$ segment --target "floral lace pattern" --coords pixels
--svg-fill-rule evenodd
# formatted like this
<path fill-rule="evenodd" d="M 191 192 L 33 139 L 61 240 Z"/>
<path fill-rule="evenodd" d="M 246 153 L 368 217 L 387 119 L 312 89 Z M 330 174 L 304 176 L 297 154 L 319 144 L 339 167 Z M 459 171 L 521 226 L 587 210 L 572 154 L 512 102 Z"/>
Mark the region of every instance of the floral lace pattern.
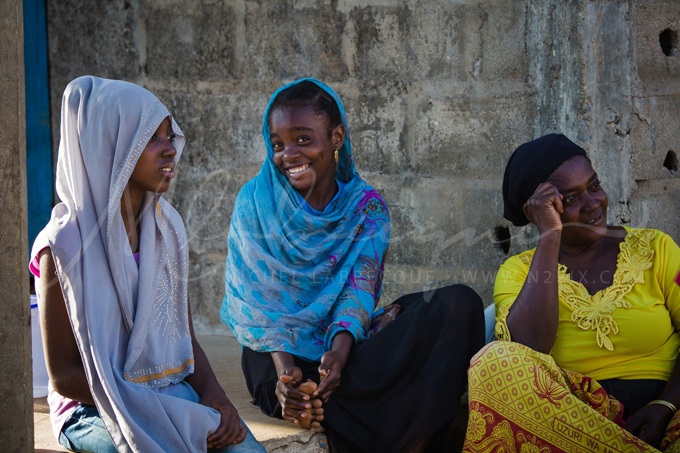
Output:
<path fill-rule="evenodd" d="M 504 341 L 512 341 L 509 329 L 507 325 L 507 319 L 509 312 L 509 306 L 505 305 L 506 306 L 496 307 L 497 313 L 496 318 L 495 331 L 496 339 Z"/>
<path fill-rule="evenodd" d="M 630 230 L 621 244 L 612 284 L 591 296 L 584 285 L 571 279 L 569 272 L 566 266 L 559 264 L 558 271 L 560 299 L 567 303 L 572 311 L 571 318 L 582 330 L 595 330 L 598 347 L 613 351 L 614 347 L 609 335 L 617 335 L 620 329 L 613 316 L 615 309 L 631 309 L 631 304 L 623 298 L 629 293 L 636 284 L 644 282 L 644 272 L 651 268 L 654 254 L 650 244 L 654 237 L 654 231 L 641 229 L 642 230 Z M 496 333 L 499 339 L 510 340 L 510 334 L 506 323 L 509 307 L 505 306 L 499 309 Z M 522 262 L 530 267 L 534 252 L 521 255 Z"/>

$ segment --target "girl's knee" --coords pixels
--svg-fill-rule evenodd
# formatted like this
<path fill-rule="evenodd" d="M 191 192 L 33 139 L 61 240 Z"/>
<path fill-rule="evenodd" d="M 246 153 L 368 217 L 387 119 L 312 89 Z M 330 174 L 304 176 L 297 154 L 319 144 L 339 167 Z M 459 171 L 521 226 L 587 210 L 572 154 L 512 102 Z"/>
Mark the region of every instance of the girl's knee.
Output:
<path fill-rule="evenodd" d="M 445 306 L 452 315 L 457 317 L 462 316 L 467 318 L 476 317 L 483 318 L 483 303 L 481 297 L 471 288 L 462 284 L 455 284 L 436 290 L 435 297 L 441 304 Z"/>

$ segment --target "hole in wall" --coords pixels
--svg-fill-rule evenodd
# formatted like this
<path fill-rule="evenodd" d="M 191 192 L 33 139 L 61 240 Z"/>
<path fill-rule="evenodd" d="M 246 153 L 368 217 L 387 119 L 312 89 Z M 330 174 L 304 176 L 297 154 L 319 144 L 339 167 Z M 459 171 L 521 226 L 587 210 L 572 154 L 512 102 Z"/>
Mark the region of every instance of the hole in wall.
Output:
<path fill-rule="evenodd" d="M 666 29 L 661 32 L 659 36 L 659 40 L 662 52 L 667 56 L 674 56 L 677 51 L 678 39 L 678 35 L 677 31 L 670 29 Z"/>
<path fill-rule="evenodd" d="M 671 175 L 675 175 L 678 170 L 678 159 L 676 153 L 670 149 L 666 155 L 664 160 L 663 165 L 666 169 L 668 169 Z"/>
<path fill-rule="evenodd" d="M 495 240 L 498 245 L 504 253 L 506 255 L 508 255 L 510 248 L 511 240 L 511 236 L 509 228 L 501 226 L 496 226 L 494 232 Z"/>

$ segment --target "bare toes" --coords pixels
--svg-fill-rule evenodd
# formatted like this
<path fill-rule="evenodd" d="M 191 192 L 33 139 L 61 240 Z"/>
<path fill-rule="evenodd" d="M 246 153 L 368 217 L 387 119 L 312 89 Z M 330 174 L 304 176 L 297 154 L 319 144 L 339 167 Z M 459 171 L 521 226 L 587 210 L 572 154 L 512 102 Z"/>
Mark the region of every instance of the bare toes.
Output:
<path fill-rule="evenodd" d="M 299 425 L 300 422 L 294 417 L 287 416 L 289 417 L 284 417 L 284 419 L 293 424 L 298 425 Z"/>

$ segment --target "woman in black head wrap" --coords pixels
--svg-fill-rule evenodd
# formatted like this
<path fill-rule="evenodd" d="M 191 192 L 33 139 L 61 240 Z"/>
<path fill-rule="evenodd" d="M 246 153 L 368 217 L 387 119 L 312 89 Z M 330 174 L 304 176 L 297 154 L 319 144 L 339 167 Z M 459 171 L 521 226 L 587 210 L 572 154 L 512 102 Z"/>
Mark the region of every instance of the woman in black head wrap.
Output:
<path fill-rule="evenodd" d="M 546 451 L 658 451 L 651 447 L 664 448 L 680 435 L 680 416 L 674 417 L 680 402 L 680 370 L 676 360 L 680 343 L 680 290 L 673 280 L 680 265 L 680 249 L 669 236 L 658 230 L 613 226 L 606 224 L 608 199 L 584 150 L 561 134 L 550 134 L 519 146 L 509 159 L 503 179 L 504 217 L 518 226 L 534 223 L 539 233 L 537 247 L 510 258 L 501 266 L 495 282 L 494 299 L 497 314 L 496 333 L 499 340 L 484 348 L 473 358 L 469 374 L 470 421 L 466 437 L 465 452 L 494 451 L 512 442 L 518 451 L 525 451 L 525 442 Z"/>
<path fill-rule="evenodd" d="M 586 156 L 586 152 L 562 134 L 548 134 L 520 146 L 511 156 L 507 164 L 503 181 L 504 217 L 517 226 L 527 225 L 529 221 L 524 210 L 524 206 L 539 185 L 548 180 L 550 176 L 561 164 L 575 156 Z"/>

